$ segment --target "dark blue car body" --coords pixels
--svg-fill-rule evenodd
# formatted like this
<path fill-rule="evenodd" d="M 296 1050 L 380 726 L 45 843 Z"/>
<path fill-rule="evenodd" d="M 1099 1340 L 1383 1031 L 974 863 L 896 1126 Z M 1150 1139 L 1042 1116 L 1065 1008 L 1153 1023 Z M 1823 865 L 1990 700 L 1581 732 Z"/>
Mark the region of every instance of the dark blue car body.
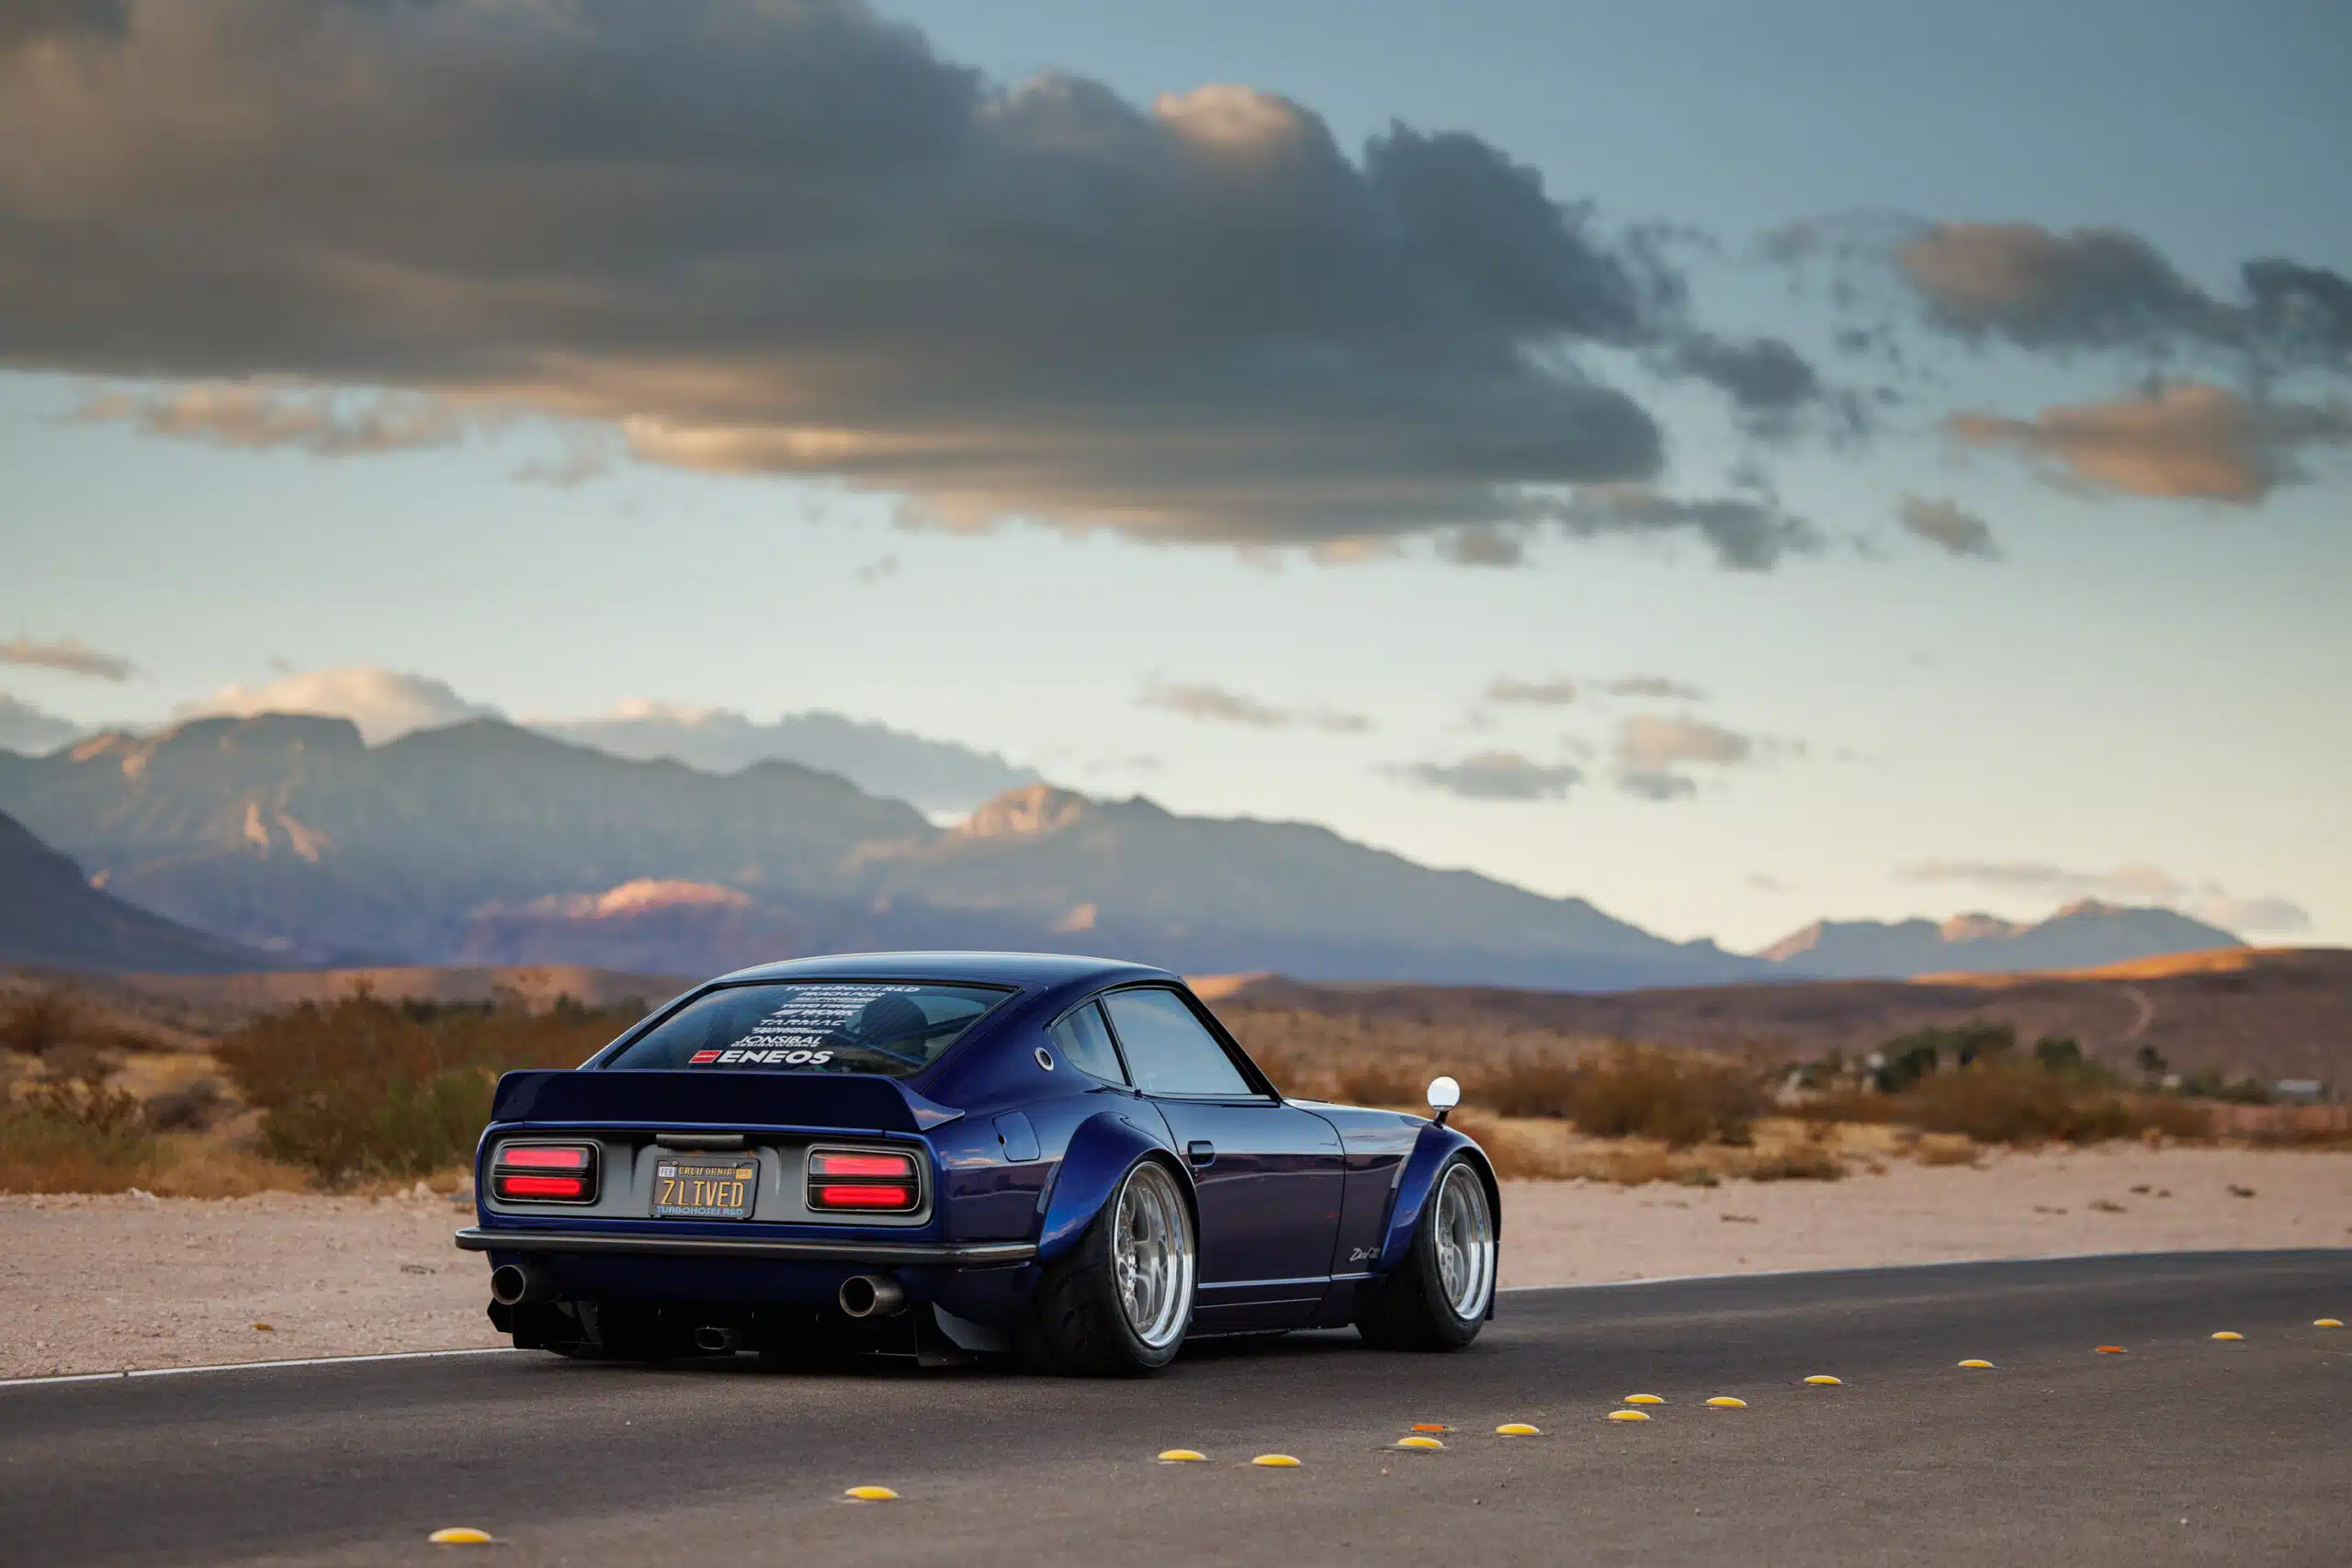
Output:
<path fill-rule="evenodd" d="M 576 1069 L 514 1072 L 503 1077 L 477 1157 L 478 1224 L 458 1234 L 458 1246 L 534 1271 L 542 1298 L 628 1304 L 706 1334 L 706 1346 L 769 1346 L 808 1329 L 842 1326 L 831 1310 L 846 1280 L 885 1271 L 902 1286 L 908 1308 L 892 1326 L 859 1325 L 870 1348 L 940 1356 L 1011 1348 L 1045 1269 L 1079 1241 L 1137 1160 L 1155 1156 L 1180 1172 L 1199 1237 L 1199 1276 L 1189 1337 L 1345 1325 L 1408 1253 L 1438 1172 L 1456 1155 L 1473 1163 L 1500 1218 L 1491 1167 L 1473 1141 L 1421 1115 L 1284 1100 L 1177 975 L 1141 965 L 1076 956 L 939 953 L 826 957 L 750 968 L 695 988 Z M 966 984 L 1001 987 L 1007 994 L 928 1066 L 907 1077 L 784 1071 L 614 1070 L 604 1065 L 678 1009 L 719 987 L 778 981 Z M 1245 1073 L 1249 1095 L 1158 1097 L 1089 1076 L 1052 1052 L 1050 1027 L 1094 998 L 1133 987 L 1176 990 Z M 894 1220 L 811 1215 L 783 1197 L 812 1144 L 910 1151 L 926 1182 L 922 1213 Z M 755 1152 L 775 1172 L 748 1220 L 653 1218 L 633 1170 L 701 1137 Z M 594 1141 L 613 1174 L 595 1205 L 585 1209 L 503 1201 L 492 1195 L 492 1157 L 515 1138 Z M 491 1308 L 518 1344 L 558 1344 L 577 1326 L 527 1304 Z"/>

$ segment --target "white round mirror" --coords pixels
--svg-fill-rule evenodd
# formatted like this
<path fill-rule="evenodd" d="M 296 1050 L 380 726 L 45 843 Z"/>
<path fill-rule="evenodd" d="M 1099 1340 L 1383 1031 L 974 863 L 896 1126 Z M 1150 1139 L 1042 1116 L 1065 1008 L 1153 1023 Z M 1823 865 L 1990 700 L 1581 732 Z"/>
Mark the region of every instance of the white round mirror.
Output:
<path fill-rule="evenodd" d="M 1459 1083 L 1450 1076 L 1442 1076 L 1431 1080 L 1427 1090 L 1427 1102 L 1432 1110 L 1442 1111 L 1451 1110 L 1460 1104 L 1461 1093 Z"/>

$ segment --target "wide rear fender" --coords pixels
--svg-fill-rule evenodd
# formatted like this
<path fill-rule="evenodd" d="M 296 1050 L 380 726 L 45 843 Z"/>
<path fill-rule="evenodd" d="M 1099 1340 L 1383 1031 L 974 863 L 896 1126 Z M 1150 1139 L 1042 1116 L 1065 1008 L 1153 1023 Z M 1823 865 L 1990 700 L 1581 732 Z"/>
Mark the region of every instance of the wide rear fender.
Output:
<path fill-rule="evenodd" d="M 1087 1119 L 1072 1132 L 1048 1192 L 1038 1239 L 1039 1259 L 1048 1261 L 1070 1249 L 1114 1192 L 1121 1179 L 1136 1160 L 1153 1153 L 1163 1155 L 1178 1174 L 1189 1203 L 1193 1201 L 1190 1180 L 1167 1142 L 1165 1129 L 1146 1124 L 1135 1108 L 1107 1109 Z"/>
<path fill-rule="evenodd" d="M 1476 1143 L 1457 1130 L 1431 1122 L 1423 1126 L 1399 1176 L 1378 1264 L 1379 1272 L 1387 1273 L 1403 1264 L 1442 1167 L 1456 1150 L 1464 1151 L 1487 1188 L 1498 1238 L 1501 1232 L 1502 1215 L 1498 1189 L 1491 1163 Z"/>

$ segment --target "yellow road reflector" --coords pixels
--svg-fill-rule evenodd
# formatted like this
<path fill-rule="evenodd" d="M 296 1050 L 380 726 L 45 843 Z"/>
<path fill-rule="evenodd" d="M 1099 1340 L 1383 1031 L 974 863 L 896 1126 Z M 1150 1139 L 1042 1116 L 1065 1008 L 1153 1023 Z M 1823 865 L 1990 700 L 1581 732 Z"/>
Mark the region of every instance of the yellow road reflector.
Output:
<path fill-rule="evenodd" d="M 1416 1432 L 1441 1433 L 1452 1430 L 1447 1425 L 1435 1423 L 1414 1423 L 1409 1429 Z"/>
<path fill-rule="evenodd" d="M 1611 1412 L 1607 1418 L 1616 1421 L 1642 1422 L 1652 1419 L 1646 1412 L 1636 1409 L 1621 1409 Z"/>
<path fill-rule="evenodd" d="M 1967 1359 L 1956 1363 L 1960 1368 L 1977 1370 L 1993 1370 L 1995 1364 L 1981 1359 Z"/>
<path fill-rule="evenodd" d="M 899 1495 L 893 1490 L 886 1486 L 876 1485 L 856 1485 L 846 1489 L 844 1495 L 851 1499 L 862 1502 L 876 1502 L 897 1500 Z"/>
<path fill-rule="evenodd" d="M 1815 1374 L 1803 1379 L 1806 1384 L 1821 1386 L 1840 1386 L 1843 1381 L 1837 1377 L 1824 1374 Z"/>
<path fill-rule="evenodd" d="M 1661 1396 L 1650 1393 L 1635 1393 L 1624 1397 L 1620 1403 L 1632 1405 L 1644 1405 L 1663 1404 L 1668 1402 Z"/>
<path fill-rule="evenodd" d="M 2102 1345 L 2095 1348 L 2097 1353 L 2105 1355 L 2128 1353 L 2125 1347 L 2110 1345 Z"/>
<path fill-rule="evenodd" d="M 2219 1341 L 2235 1341 L 2242 1340 L 2244 1337 L 2241 1333 L 2226 1330 L 2214 1333 L 2211 1338 Z"/>
<path fill-rule="evenodd" d="M 1424 1451 L 1442 1450 L 1445 1446 L 1439 1438 L 1426 1436 L 1408 1436 L 1397 1439 L 1394 1446 L 1400 1449 Z"/>
<path fill-rule="evenodd" d="M 1301 1463 L 1295 1457 L 1279 1453 L 1265 1453 L 1254 1457 L 1251 1462 L 1255 1466 L 1273 1468 L 1296 1468 Z"/>
<path fill-rule="evenodd" d="M 487 1531 L 469 1527 L 456 1527 L 435 1530 L 427 1538 L 429 1543 L 444 1545 L 481 1544 L 492 1544 L 495 1539 Z"/>
<path fill-rule="evenodd" d="M 1713 1396 L 1704 1403 L 1711 1407 L 1735 1409 L 1747 1407 L 1746 1401 L 1731 1396 Z"/>
<path fill-rule="evenodd" d="M 265 1332 L 275 1332 L 274 1325 L 264 1322 L 254 1322 L 251 1326 L 254 1331 Z"/>
<path fill-rule="evenodd" d="M 2342 1320 L 2330 1317 L 2325 1317 L 2314 1320 L 2312 1326 L 2325 1328 L 2343 1328 L 2345 1325 Z"/>
<path fill-rule="evenodd" d="M 1187 1449 L 1171 1449 L 1159 1453 L 1156 1458 L 1160 1461 L 1170 1463 L 1197 1462 L 1204 1461 L 1205 1457 L 1202 1452 Z"/>
<path fill-rule="evenodd" d="M 1511 1422 L 1498 1426 L 1495 1429 L 1497 1434 L 1508 1437 L 1524 1437 L 1540 1435 L 1540 1429 L 1532 1425 L 1518 1422 Z"/>

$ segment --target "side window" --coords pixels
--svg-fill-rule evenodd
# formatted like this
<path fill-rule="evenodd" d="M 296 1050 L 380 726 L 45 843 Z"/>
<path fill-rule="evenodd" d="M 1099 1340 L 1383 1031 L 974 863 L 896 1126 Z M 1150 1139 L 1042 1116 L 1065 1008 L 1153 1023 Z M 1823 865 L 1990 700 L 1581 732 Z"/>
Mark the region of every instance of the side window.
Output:
<path fill-rule="evenodd" d="M 1173 991 L 1155 988 L 1115 991 L 1102 998 L 1139 1089 L 1155 1095 L 1251 1097 L 1255 1093 L 1222 1047 Z"/>
<path fill-rule="evenodd" d="M 1124 1084 L 1127 1080 L 1097 1003 L 1090 1002 L 1052 1026 L 1048 1034 L 1060 1059 L 1102 1080 Z"/>

